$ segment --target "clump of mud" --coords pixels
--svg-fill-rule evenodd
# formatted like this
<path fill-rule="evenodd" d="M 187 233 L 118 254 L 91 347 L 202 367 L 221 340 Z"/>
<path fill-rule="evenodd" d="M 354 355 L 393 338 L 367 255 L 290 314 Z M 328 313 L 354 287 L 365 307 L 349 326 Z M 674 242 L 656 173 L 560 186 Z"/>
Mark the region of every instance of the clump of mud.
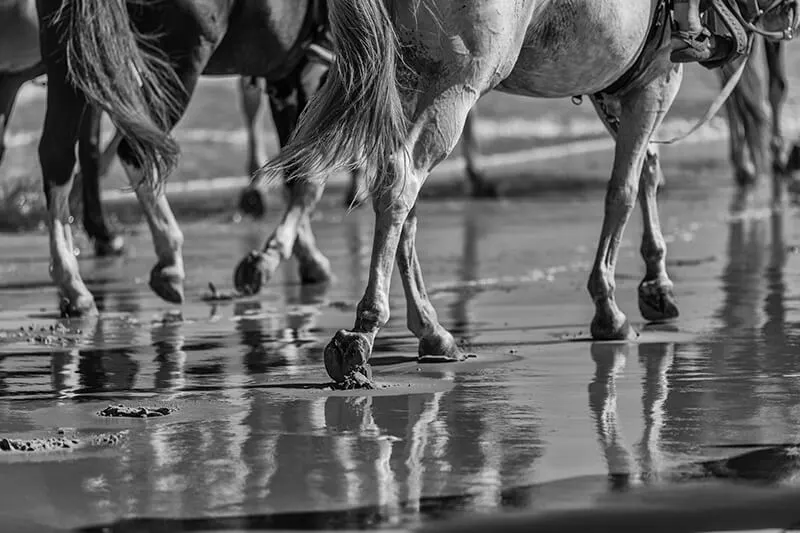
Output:
<path fill-rule="evenodd" d="M 98 412 L 98 416 L 109 417 L 132 418 L 146 418 L 166 416 L 176 411 L 176 409 L 168 407 L 150 408 L 139 406 L 134 407 L 130 406 L 119 405 L 113 406 L 111 405 Z"/>
<path fill-rule="evenodd" d="M 357 390 L 361 389 L 366 390 L 373 390 L 377 388 L 376 384 L 370 379 L 360 372 L 355 372 L 345 378 L 343 382 L 335 382 L 331 384 L 331 390 Z"/>
<path fill-rule="evenodd" d="M 14 439 L 4 438 L 0 439 L 0 452 L 13 452 L 42 453 L 90 447 L 101 447 L 117 446 L 124 440 L 125 432 L 118 433 L 108 433 L 85 436 L 74 435 L 68 436 L 61 434 L 55 437 L 24 439 Z"/>
<path fill-rule="evenodd" d="M 238 297 L 238 294 L 232 291 L 222 291 L 218 290 L 213 282 L 209 282 L 208 285 L 209 289 L 209 293 L 204 294 L 201 298 L 203 301 L 210 302 L 232 301 Z"/>
<path fill-rule="evenodd" d="M 351 371 L 345 376 L 343 381 L 331 383 L 331 390 L 373 390 L 378 388 L 373 380 L 372 376 L 371 365 L 365 364 Z"/>

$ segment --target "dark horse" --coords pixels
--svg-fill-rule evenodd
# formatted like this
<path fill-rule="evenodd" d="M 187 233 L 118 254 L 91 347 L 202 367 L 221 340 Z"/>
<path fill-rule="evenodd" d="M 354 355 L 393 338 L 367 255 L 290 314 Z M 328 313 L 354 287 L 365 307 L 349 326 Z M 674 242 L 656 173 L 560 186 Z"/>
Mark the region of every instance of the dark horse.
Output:
<path fill-rule="evenodd" d="M 38 22 L 34 0 L 14 0 L 0 4 L 0 162 L 2 162 L 5 150 L 5 133 L 12 114 L 17 94 L 24 84 L 45 74 L 45 68 L 40 55 Z M 78 154 L 84 179 L 82 190 L 83 224 L 88 236 L 93 240 L 96 254 L 100 256 L 119 254 L 123 247 L 122 238 L 111 231 L 103 215 L 98 183 L 100 175 L 105 174 L 100 153 L 100 113 L 93 109 L 87 109 L 79 134 L 80 141 Z"/>
<path fill-rule="evenodd" d="M 772 192 L 774 200 L 780 201 L 783 183 L 798 167 L 797 148 L 789 149 L 784 137 L 781 111 L 786 99 L 787 81 L 783 42 L 758 39 L 755 44 L 751 57 L 738 84 L 726 104 L 730 133 L 729 145 L 731 162 L 734 168 L 734 178 L 739 191 L 740 201 L 745 201 L 762 177 L 772 173 Z M 719 70 L 721 81 L 725 82 L 732 73 L 734 66 L 728 65 Z"/>
<path fill-rule="evenodd" d="M 184 272 L 182 254 L 183 237 L 160 185 L 177 163 L 178 147 L 169 133 L 185 111 L 200 75 L 240 75 L 264 78 L 286 105 L 272 113 L 295 120 L 327 67 L 309 58 L 308 48 L 319 36 L 328 20 L 323 1 L 310 0 L 175 1 L 147 3 L 118 0 L 65 0 L 60 3 L 39 0 L 40 44 L 48 75 L 47 110 L 39 151 L 47 200 L 52 264 L 51 275 L 60 293 L 62 314 L 73 315 L 95 311 L 94 299 L 82 281 L 72 249 L 68 196 L 73 183 L 74 145 L 93 104 L 106 111 L 124 136 L 117 153 L 135 191 L 152 234 L 157 260 L 150 277 L 150 288 L 168 302 L 182 303 Z M 327 259 L 317 257 L 307 213 L 319 197 L 307 201 L 298 197 L 302 190 L 287 182 L 290 200 L 288 212 L 275 232 L 273 241 L 286 258 L 295 253 L 305 280 L 324 280 L 330 277 Z M 278 134 L 286 140 L 288 131 Z"/>

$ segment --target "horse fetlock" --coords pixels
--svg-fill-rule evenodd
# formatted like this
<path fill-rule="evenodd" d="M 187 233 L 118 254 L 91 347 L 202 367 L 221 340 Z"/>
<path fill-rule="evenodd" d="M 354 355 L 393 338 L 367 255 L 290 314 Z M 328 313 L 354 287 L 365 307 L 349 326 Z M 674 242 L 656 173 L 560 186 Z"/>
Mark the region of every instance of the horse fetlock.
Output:
<path fill-rule="evenodd" d="M 383 301 L 374 301 L 362 299 L 357 308 L 355 329 L 359 331 L 368 332 L 376 332 L 388 323 L 390 316 L 390 312 L 388 303 L 388 299 Z"/>
<path fill-rule="evenodd" d="M 667 250 L 666 245 L 663 241 L 657 241 L 652 239 L 650 240 L 643 240 L 640 250 L 640 254 L 646 265 L 663 265 L 666 255 Z"/>
<path fill-rule="evenodd" d="M 92 314 L 97 312 L 93 296 L 89 291 L 77 272 L 77 268 L 72 272 L 58 268 L 53 267 L 51 270 L 51 276 L 58 289 L 60 313 L 62 317 L 74 317 Z"/>
<path fill-rule="evenodd" d="M 607 299 L 596 303 L 596 311 L 590 326 L 591 337 L 595 340 L 633 340 L 637 338 L 638 334 L 630 324 L 626 316 L 620 311 L 615 302 L 611 299 Z"/>
<path fill-rule="evenodd" d="M 325 348 L 324 353 L 324 362 L 327 374 L 336 382 L 340 383 L 345 381 L 349 375 L 359 371 L 365 366 L 372 352 L 375 334 L 343 330 L 339 330 Z"/>
<path fill-rule="evenodd" d="M 612 276 L 606 271 L 595 268 L 590 275 L 586 286 L 592 300 L 596 303 L 613 298 L 615 290 L 615 282 Z"/>
<path fill-rule="evenodd" d="M 474 198 L 499 198 L 499 191 L 495 183 L 488 182 L 482 173 L 472 170 L 468 170 L 469 178 L 469 188 L 470 196 Z"/>
<path fill-rule="evenodd" d="M 98 257 L 110 257 L 122 255 L 125 249 L 125 243 L 123 237 L 119 235 L 115 235 L 111 235 L 103 238 L 96 238 L 94 242 L 95 255 Z"/>
<path fill-rule="evenodd" d="M 70 318 L 90 315 L 98 313 L 93 296 L 86 289 L 86 293 L 80 293 L 73 291 L 63 291 L 59 288 L 59 310 L 61 318 Z"/>
<path fill-rule="evenodd" d="M 267 203 L 264 193 L 258 188 L 250 186 L 246 188 L 242 193 L 239 200 L 239 209 L 244 213 L 254 218 L 261 218 L 265 216 L 267 209 Z"/>
<path fill-rule="evenodd" d="M 656 279 L 648 280 L 646 279 L 641 282 L 638 289 L 638 304 L 642 317 L 649 321 L 661 321 L 673 319 L 679 317 L 679 312 L 676 299 L 673 292 L 673 283 L 668 277 L 663 276 Z"/>

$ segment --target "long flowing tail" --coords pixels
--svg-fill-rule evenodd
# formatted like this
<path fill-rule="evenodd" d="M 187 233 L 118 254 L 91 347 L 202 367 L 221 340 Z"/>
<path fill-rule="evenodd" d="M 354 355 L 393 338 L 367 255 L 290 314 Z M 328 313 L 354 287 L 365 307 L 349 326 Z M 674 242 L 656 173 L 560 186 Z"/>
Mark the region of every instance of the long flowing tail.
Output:
<path fill-rule="evenodd" d="M 145 175 L 145 181 L 155 186 L 155 176 L 167 176 L 177 163 L 179 151 L 178 145 L 170 135 L 170 129 L 179 110 L 179 96 L 183 88 L 167 58 L 152 46 L 152 38 L 139 34 L 133 29 L 129 16 L 126 0 L 63 0 L 62 7 L 53 22 L 58 25 L 66 46 L 66 59 L 71 83 L 86 95 L 90 103 L 106 111 L 127 140 Z"/>
<path fill-rule="evenodd" d="M 331 0 L 329 4 L 329 17 L 334 44 L 335 62 L 324 85 L 301 115 L 298 125 L 290 141 L 278 157 L 266 164 L 260 171 L 269 181 L 286 172 L 293 178 L 324 181 L 330 173 L 345 169 L 374 168 L 391 158 L 402 145 L 407 131 L 407 123 L 397 85 L 396 66 L 398 59 L 398 42 L 392 21 L 383 0 Z M 382 187 L 385 173 L 380 176 L 371 171 L 367 185 L 370 191 Z"/>

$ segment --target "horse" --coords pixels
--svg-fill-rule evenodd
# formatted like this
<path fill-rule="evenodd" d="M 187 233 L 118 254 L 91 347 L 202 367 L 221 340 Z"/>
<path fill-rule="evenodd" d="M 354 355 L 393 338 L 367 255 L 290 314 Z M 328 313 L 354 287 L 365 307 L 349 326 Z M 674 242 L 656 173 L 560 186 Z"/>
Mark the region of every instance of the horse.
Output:
<path fill-rule="evenodd" d="M 427 0 L 332 0 L 329 9 L 337 64 L 301 118 L 290 144 L 261 170 L 270 179 L 290 174 L 290 182 L 308 198 L 314 198 L 328 173 L 358 163 L 376 162 L 369 184 L 376 217 L 369 278 L 351 330 L 339 330 L 324 350 L 325 369 L 337 383 L 368 374 L 374 339 L 389 317 L 389 288 L 396 259 L 406 298 L 408 328 L 417 337 L 419 362 L 457 362 L 467 356 L 440 322 L 427 295 L 415 244 L 417 195 L 428 174 L 454 147 L 469 111 L 490 89 L 533 97 L 557 98 L 589 95 L 600 117 L 617 141 L 605 202 L 605 212 L 593 267 L 586 286 L 596 308 L 589 330 L 595 340 L 631 340 L 638 335 L 615 300 L 615 274 L 621 238 L 638 196 L 645 222 L 640 251 L 647 270 L 638 290 L 639 311 L 647 321 L 671 320 L 679 314 L 672 283 L 665 268 L 666 245 L 658 222 L 657 194 L 662 175 L 657 152 L 649 147 L 653 134 L 674 100 L 682 80 L 683 68 L 670 62 L 670 5 L 665 0 L 573 0 L 519 0 L 512 2 Z M 798 0 L 724 0 L 724 9 L 737 14 L 739 29 L 787 39 L 800 23 Z M 261 286 L 268 258 L 255 251 L 239 262 L 235 279 L 238 290 L 254 292 Z"/>
<path fill-rule="evenodd" d="M 0 163 L 5 153 L 5 134 L 11 118 L 17 94 L 24 84 L 45 74 L 45 68 L 40 55 L 38 23 L 35 0 L 8 0 L 0 4 Z M 117 255 L 124 250 L 123 238 L 112 231 L 105 219 L 100 201 L 98 180 L 108 170 L 108 156 L 100 154 L 100 114 L 91 108 L 87 111 L 88 119 L 79 132 L 79 156 L 84 182 L 82 189 L 83 225 L 94 245 L 96 256 Z"/>
<path fill-rule="evenodd" d="M 786 100 L 788 83 L 782 42 L 758 38 L 739 82 L 726 103 L 729 129 L 729 157 L 734 170 L 734 180 L 738 190 L 736 202 L 742 204 L 758 183 L 761 176 L 772 174 L 772 200 L 780 203 L 783 182 L 798 165 L 790 156 L 796 149 L 788 148 L 784 137 L 781 110 Z M 733 65 L 725 65 L 718 72 L 721 83 L 725 84 L 733 73 Z"/>
<path fill-rule="evenodd" d="M 39 2 L 40 43 L 48 74 L 47 109 L 39 150 L 47 201 L 52 264 L 51 276 L 59 292 L 61 315 L 74 316 L 97 312 L 93 297 L 81 278 L 72 250 L 69 208 L 66 201 L 72 185 L 73 149 L 84 109 L 95 106 L 106 111 L 123 137 L 116 152 L 134 190 L 151 232 L 157 260 L 150 274 L 149 287 L 164 300 L 178 305 L 184 301 L 183 236 L 164 193 L 163 180 L 177 163 L 178 147 L 170 132 L 184 113 L 200 75 L 235 75 L 264 78 L 285 103 L 280 113 L 295 120 L 328 67 L 310 56 L 309 50 L 324 33 L 328 21 L 324 1 L 242 0 L 236 2 L 184 0 L 167 3 L 145 3 L 122 0 L 65 0 L 60 3 Z M 319 197 L 305 198 L 294 184 L 288 182 L 289 205 L 269 244 L 284 259 L 294 255 L 299 261 L 302 280 L 312 283 L 331 279 L 329 261 L 318 252 L 310 229 L 309 212 Z"/>

